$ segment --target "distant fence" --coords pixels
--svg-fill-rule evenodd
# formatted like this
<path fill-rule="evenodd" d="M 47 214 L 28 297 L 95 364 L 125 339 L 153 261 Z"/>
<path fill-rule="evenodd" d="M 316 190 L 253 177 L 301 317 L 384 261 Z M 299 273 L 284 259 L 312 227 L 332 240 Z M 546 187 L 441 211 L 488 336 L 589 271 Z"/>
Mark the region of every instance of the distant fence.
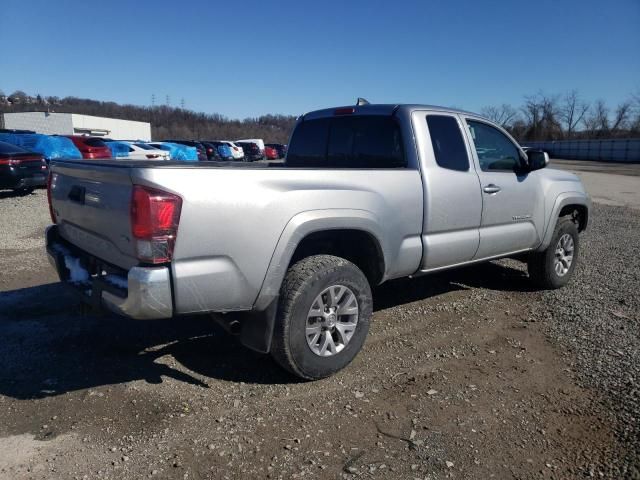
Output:
<path fill-rule="evenodd" d="M 612 139 L 608 140 L 577 140 L 555 141 L 544 141 L 522 142 L 523 146 L 539 149 L 547 151 L 552 158 L 586 160 L 591 160 L 621 162 L 640 162 L 640 139 Z"/>

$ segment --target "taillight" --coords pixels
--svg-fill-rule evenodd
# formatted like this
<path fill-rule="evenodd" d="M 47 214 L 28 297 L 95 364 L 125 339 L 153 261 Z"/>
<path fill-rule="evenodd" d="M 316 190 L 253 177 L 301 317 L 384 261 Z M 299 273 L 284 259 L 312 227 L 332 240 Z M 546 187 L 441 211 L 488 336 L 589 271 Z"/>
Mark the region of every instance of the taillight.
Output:
<path fill-rule="evenodd" d="M 47 179 L 47 196 L 49 208 L 51 219 L 54 224 L 58 222 L 57 221 L 53 207 L 52 202 L 52 191 L 55 187 L 55 183 L 57 179 L 57 174 L 52 173 L 50 172 Z"/>
<path fill-rule="evenodd" d="M 238 147 L 232 147 L 234 151 L 238 151 Z"/>
<path fill-rule="evenodd" d="M 347 107 L 345 108 L 339 108 L 334 110 L 334 115 L 341 115 L 352 114 L 355 112 L 355 108 L 351 107 Z"/>
<path fill-rule="evenodd" d="M 169 262 L 172 258 L 177 232 L 182 203 L 182 199 L 177 195 L 137 185 L 133 189 L 131 211 L 131 217 L 132 233 L 136 240 L 137 254 L 141 261 L 155 264 Z"/>
<path fill-rule="evenodd" d="M 146 158 L 151 159 L 157 158 L 161 156 L 158 154 L 146 154 Z"/>
<path fill-rule="evenodd" d="M 23 157 L 19 158 L 16 158 L 0 159 L 0 165 L 7 165 L 11 166 L 22 165 L 23 163 L 32 162 L 37 162 L 41 161 L 41 157 Z"/>

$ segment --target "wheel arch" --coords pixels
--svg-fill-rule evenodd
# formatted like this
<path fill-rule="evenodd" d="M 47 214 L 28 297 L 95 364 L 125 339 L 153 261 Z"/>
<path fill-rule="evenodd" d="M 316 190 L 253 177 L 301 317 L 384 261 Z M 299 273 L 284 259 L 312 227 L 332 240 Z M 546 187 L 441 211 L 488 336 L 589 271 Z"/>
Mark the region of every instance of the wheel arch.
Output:
<path fill-rule="evenodd" d="M 589 197 L 582 192 L 566 192 L 559 195 L 556 199 L 547 218 L 542 242 L 535 251 L 543 251 L 548 247 L 551 241 L 556 224 L 559 218 L 571 215 L 574 221 L 577 223 L 579 232 L 586 230 L 588 224 L 591 204 Z"/>
<path fill-rule="evenodd" d="M 277 297 L 286 272 L 292 262 L 313 254 L 327 253 L 339 256 L 340 250 L 343 256 L 360 267 L 371 283 L 377 284 L 384 280 L 387 266 L 384 240 L 380 225 L 374 214 L 365 210 L 341 209 L 332 209 L 328 210 L 315 210 L 303 212 L 293 217 L 284 228 L 273 254 L 260 291 L 254 305 L 254 309 L 259 310 L 267 307 L 273 299 Z M 354 249 L 345 249 L 345 245 L 356 241 L 364 241 L 363 253 L 375 253 L 375 261 L 363 266 L 364 255 L 352 255 Z M 321 245 L 325 247 L 332 240 L 338 240 L 341 248 L 328 248 L 313 249 Z"/>

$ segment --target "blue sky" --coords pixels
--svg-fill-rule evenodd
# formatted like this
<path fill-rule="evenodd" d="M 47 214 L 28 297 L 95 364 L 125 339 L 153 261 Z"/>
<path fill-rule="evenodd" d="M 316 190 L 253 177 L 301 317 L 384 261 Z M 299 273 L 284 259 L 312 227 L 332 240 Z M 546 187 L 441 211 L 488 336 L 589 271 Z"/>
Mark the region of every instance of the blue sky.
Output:
<path fill-rule="evenodd" d="M 389 0 L 349 1 L 345 0 L 297 1 L 129 1 L 110 0 L 105 2 L 2 0 L 0 19 L 0 88 L 7 94 L 19 88 L 30 94 L 65 96 L 69 95 L 149 106 L 153 93 L 160 104 L 168 94 L 173 105 L 178 105 L 183 97 L 188 109 L 240 118 L 268 113 L 298 114 L 318 108 L 353 103 L 358 95 L 377 103 L 427 103 L 455 106 L 475 111 L 486 105 L 509 103 L 519 105 L 524 95 L 538 92 L 559 93 L 575 88 L 588 100 L 603 99 L 612 106 L 640 89 L 640 0 L 577 0 L 499 1 Z"/>

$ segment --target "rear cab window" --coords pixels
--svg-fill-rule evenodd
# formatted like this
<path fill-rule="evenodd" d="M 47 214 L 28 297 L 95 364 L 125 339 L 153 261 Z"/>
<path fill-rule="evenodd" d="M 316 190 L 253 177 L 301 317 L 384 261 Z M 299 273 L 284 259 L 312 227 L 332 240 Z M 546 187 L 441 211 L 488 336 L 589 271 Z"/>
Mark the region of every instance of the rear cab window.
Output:
<path fill-rule="evenodd" d="M 352 168 L 365 169 L 388 168 L 407 168 L 407 163 L 403 148 L 401 130 L 394 117 L 379 115 L 358 115 L 354 116 L 340 116 L 302 121 L 295 130 L 290 143 L 285 165 L 294 168 Z"/>

